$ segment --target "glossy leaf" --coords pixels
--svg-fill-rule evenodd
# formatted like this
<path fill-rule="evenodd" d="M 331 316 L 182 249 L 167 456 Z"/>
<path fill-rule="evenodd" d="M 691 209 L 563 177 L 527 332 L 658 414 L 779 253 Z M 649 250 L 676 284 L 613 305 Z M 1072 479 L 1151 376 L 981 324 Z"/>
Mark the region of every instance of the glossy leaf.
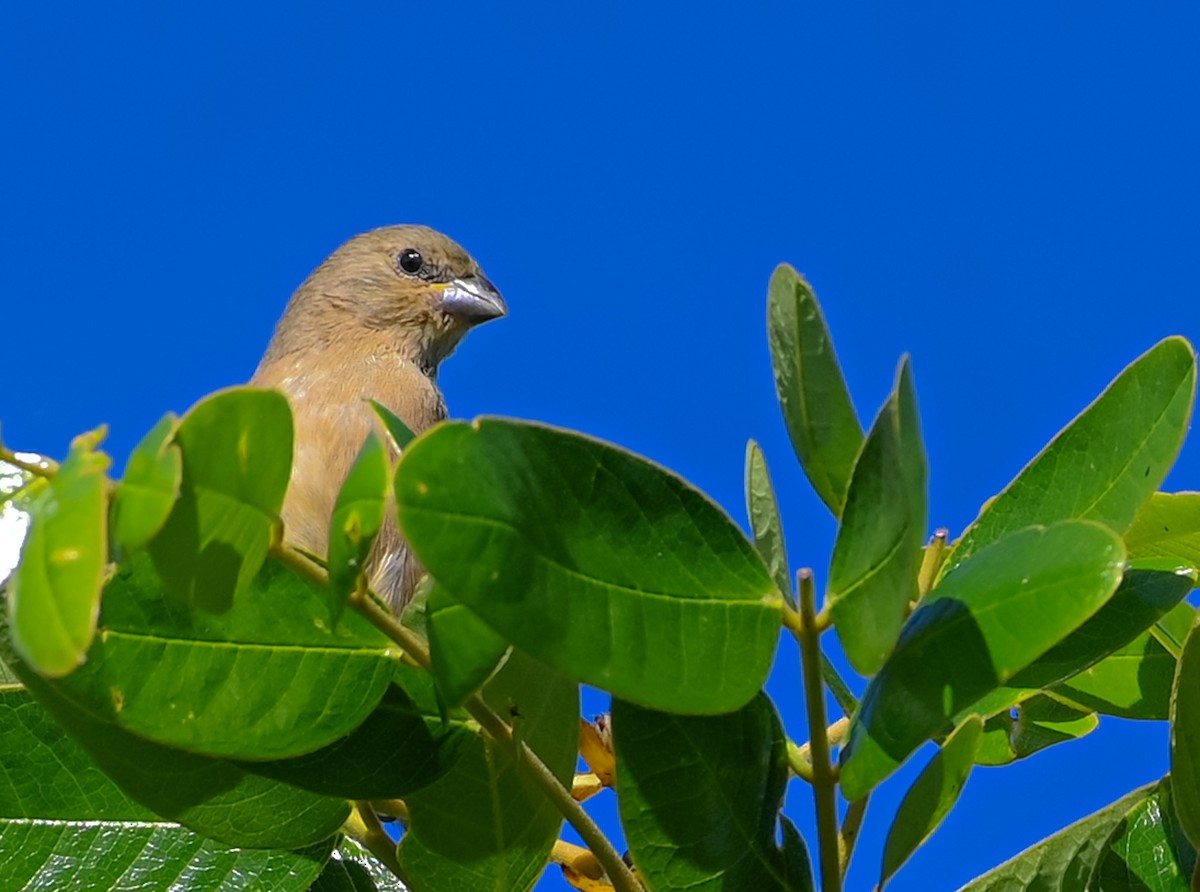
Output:
<path fill-rule="evenodd" d="M 308 892 L 409 892 L 406 886 L 372 855 L 356 842 L 344 837 L 333 852 L 317 880 Z"/>
<path fill-rule="evenodd" d="M 82 663 L 94 637 L 105 568 L 108 560 L 107 535 L 109 456 L 95 451 L 104 431 L 77 436 L 68 456 L 48 485 L 29 504 L 30 523 L 19 563 L 8 582 L 7 609 L 13 643 L 21 658 L 40 674 L 57 677 L 68 674 Z"/>
<path fill-rule="evenodd" d="M 71 737 L 70 741 L 55 727 L 50 737 L 55 764 L 61 761 L 73 774 L 62 781 L 65 790 L 73 778 L 87 791 L 99 789 L 101 771 L 130 799 L 152 812 L 228 845 L 261 848 L 293 848 L 317 843 L 332 836 L 350 812 L 345 801 L 311 794 L 275 781 L 250 775 L 224 760 L 190 754 L 146 741 L 112 724 L 94 718 L 59 695 L 53 683 L 29 671 L 10 653 L 3 653 L 5 659 L 20 676 L 29 692 L 44 708 Z M 98 818 L 145 823 L 145 813 L 108 789 L 88 799 L 104 812 Z M 50 816 L 66 820 L 75 810 L 77 803 L 71 801 Z M 31 783 L 46 789 L 43 769 L 29 773 Z M 34 748 L 27 757 L 46 765 L 47 753 Z M 6 765 L 12 764 L 13 752 L 5 749 Z M 85 771 L 87 756 L 96 766 Z"/>
<path fill-rule="evenodd" d="M 791 266 L 780 265 L 771 277 L 768 293 L 768 333 L 777 394 L 793 447 L 814 489 L 835 515 L 840 517 L 855 460 L 864 438 L 846 386 L 821 309 L 810 286 Z"/>
<path fill-rule="evenodd" d="M 414 433 L 405 422 L 389 409 L 378 401 L 372 399 L 368 401 L 374 412 L 379 419 L 397 451 L 404 450 L 415 437 Z"/>
<path fill-rule="evenodd" d="M 745 465 L 745 485 L 748 515 L 755 545 L 780 591 L 791 605 L 796 606 L 792 588 L 786 548 L 777 500 L 763 452 L 754 439 L 747 442 Z"/>
<path fill-rule="evenodd" d="M 1072 892 L 1085 892 L 1094 866 L 1106 851 L 1106 844 L 1112 831 L 1130 810 L 1145 802 L 1157 789 L 1157 783 L 1133 791 L 1116 802 L 1054 834 L 961 888 L 959 892 Z"/>
<path fill-rule="evenodd" d="M 862 675 L 874 674 L 894 647 L 910 605 L 918 596 L 917 577 L 926 530 L 927 468 L 909 363 L 905 357 L 898 370 L 895 389 L 875 419 L 854 468 L 833 553 L 826 602 L 849 662 Z"/>
<path fill-rule="evenodd" d="M 1094 867 L 1088 889 L 1094 892 L 1187 892 L 1191 887 L 1190 878 L 1196 866 L 1196 853 L 1179 831 L 1172 818 L 1171 792 L 1175 789 L 1175 784 L 1164 781 L 1153 794 L 1133 806 L 1115 826 L 1105 844 L 1105 851 Z"/>
<path fill-rule="evenodd" d="M 443 720 L 429 673 L 412 667 L 399 666 L 394 681 L 373 713 L 347 736 L 315 752 L 290 759 L 266 762 L 237 762 L 246 771 L 283 781 L 299 788 L 324 795 L 359 800 L 402 798 L 428 786 L 449 771 L 477 737 L 462 715 Z"/>
<path fill-rule="evenodd" d="M 895 815 L 885 842 L 879 889 L 883 887 L 916 850 L 928 840 L 956 803 L 975 763 L 975 757 L 984 722 L 977 716 L 971 716 L 952 733 L 906 793 Z"/>
<path fill-rule="evenodd" d="M 106 587 L 98 637 L 84 666 L 57 683 L 56 691 L 79 709 L 156 742 L 210 755 L 258 759 L 280 759 L 316 750 L 351 732 L 374 710 L 392 678 L 395 662 L 387 639 L 355 613 L 331 631 L 322 594 L 276 563 L 270 561 L 236 605 L 221 616 L 190 609 L 162 597 L 161 583 L 146 559 L 136 559 L 120 569 Z"/>
<path fill-rule="evenodd" d="M 121 481 L 114 494 L 111 510 L 111 539 L 122 553 L 128 554 L 143 548 L 161 530 L 172 510 L 182 482 L 182 457 L 179 448 L 173 441 L 179 420 L 168 412 L 131 452 Z"/>
<path fill-rule="evenodd" d="M 775 708 L 763 693 L 739 711 L 719 716 L 682 716 L 645 709 L 616 699 L 612 709 L 618 800 L 622 822 L 634 864 L 651 889 L 700 891 L 731 889 L 810 889 L 811 876 L 789 874 L 788 861 L 796 856 L 776 844 L 780 811 L 787 781 L 786 742 Z"/>
<path fill-rule="evenodd" d="M 1167 493 L 1157 492 L 1151 495 L 1138 512 L 1124 538 L 1131 558 L 1148 557 L 1168 558 L 1188 567 L 1200 567 L 1200 492 Z"/>
<path fill-rule="evenodd" d="M 1124 549 L 1119 539 L 1107 529 L 1091 522 L 1067 521 L 1047 527 L 1035 527 L 1015 533 L 981 551 L 941 581 L 906 624 L 894 653 L 869 685 L 851 724 L 842 758 L 841 782 L 844 796 L 852 801 L 866 794 L 954 716 L 966 711 L 1084 622 L 1111 596 L 1121 578 Z"/>
<path fill-rule="evenodd" d="M 280 392 L 243 387 L 222 391 L 202 399 L 183 418 L 174 437 L 183 457 L 183 475 L 178 499 L 159 535 L 150 544 L 149 550 L 169 595 L 184 603 L 214 612 L 227 611 L 251 582 L 266 557 L 290 476 L 293 434 L 291 412 L 285 397 Z"/>
<path fill-rule="evenodd" d="M 1019 529 L 1066 519 L 1091 519 L 1122 533 L 1129 527 L 1139 509 L 1163 481 L 1180 448 L 1190 418 L 1195 389 L 1196 365 L 1191 345 L 1179 336 L 1165 339 L 1126 368 L 1091 405 L 1058 434 L 1002 492 L 986 504 L 976 521 L 967 529 L 942 569 L 943 576 L 977 551 Z"/>
<path fill-rule="evenodd" d="M 1175 675 L 1171 703 L 1171 775 L 1175 811 L 1182 829 L 1194 846 L 1200 844 L 1200 633 L 1198 624 L 1191 629 L 1185 642 Z"/>
<path fill-rule="evenodd" d="M 339 492 L 332 514 L 328 555 L 329 591 L 331 618 L 335 625 L 343 613 L 349 597 L 364 572 L 368 556 L 383 522 L 387 495 L 390 488 L 391 469 L 386 449 L 377 435 L 371 434 L 364 443 Z"/>
<path fill-rule="evenodd" d="M 1176 668 L 1176 658 L 1158 639 L 1155 633 L 1144 633 L 1093 666 L 1052 688 L 1054 694 L 1102 714 L 1126 718 L 1150 720 L 1167 720 L 1169 713 L 1170 695 Z M 1155 627 L 1174 629 L 1182 640 L 1195 617 L 1195 609 L 1183 602 L 1169 612 Z"/>
<path fill-rule="evenodd" d="M 526 776 L 528 769 L 515 762 L 511 748 L 479 736 L 451 772 L 427 788 L 407 798 L 411 822 L 399 846 L 399 857 L 413 892 L 474 892 L 484 889 L 524 892 L 532 887 L 541 873 L 562 822 L 560 813 Z M 484 698 L 497 711 L 516 718 L 518 736 L 536 752 L 559 780 L 569 787 L 577 757 L 579 700 L 577 687 L 516 650 L 483 690 Z"/>
<path fill-rule="evenodd" d="M 444 700 L 451 707 L 461 706 L 469 696 L 479 689 L 501 663 L 509 649 L 508 643 L 468 609 L 457 601 L 442 587 L 435 584 L 428 598 L 427 617 L 433 677 Z"/>
<path fill-rule="evenodd" d="M 740 707 L 759 690 L 769 670 L 779 632 L 781 596 L 753 546 L 715 503 L 683 480 L 648 461 L 610 445 L 560 429 L 499 419 L 480 419 L 473 423 L 444 423 L 412 443 L 401 460 L 395 483 L 401 524 L 411 546 L 441 585 L 502 637 L 565 674 L 644 705 L 683 712 L 716 713 Z"/>
<path fill-rule="evenodd" d="M 1079 709 L 1047 696 L 1033 695 L 1019 704 L 1015 710 L 1015 717 L 1007 710 L 990 717 L 985 724 L 975 762 L 984 765 L 1004 765 L 1029 756 L 1052 745 L 1078 739 L 1094 731 L 1099 725 L 1098 717 L 1085 709 Z"/>

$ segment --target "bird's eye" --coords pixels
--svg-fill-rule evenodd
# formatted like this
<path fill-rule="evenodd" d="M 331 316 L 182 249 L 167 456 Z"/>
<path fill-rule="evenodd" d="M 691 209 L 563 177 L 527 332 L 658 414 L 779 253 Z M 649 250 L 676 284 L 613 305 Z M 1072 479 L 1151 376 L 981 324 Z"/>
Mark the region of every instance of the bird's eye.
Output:
<path fill-rule="evenodd" d="M 424 259 L 419 251 L 411 247 L 400 252 L 397 259 L 400 268 L 407 274 L 413 275 L 419 272 L 424 265 Z"/>

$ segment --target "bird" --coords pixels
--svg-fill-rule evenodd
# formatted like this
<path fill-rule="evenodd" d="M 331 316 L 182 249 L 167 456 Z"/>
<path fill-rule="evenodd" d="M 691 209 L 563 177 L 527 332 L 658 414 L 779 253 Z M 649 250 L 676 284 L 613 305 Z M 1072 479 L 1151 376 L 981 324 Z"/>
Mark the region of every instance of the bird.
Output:
<path fill-rule="evenodd" d="M 318 555 L 326 554 L 332 510 L 341 486 L 366 438 L 378 424 L 368 399 L 385 405 L 418 435 L 448 416 L 445 400 L 436 380 L 439 367 L 472 327 L 508 314 L 505 300 L 474 259 L 460 245 L 438 231 L 422 225 L 394 225 L 371 230 L 350 238 L 321 263 L 293 293 L 249 384 L 282 391 L 291 404 L 294 423 L 294 452 L 291 476 L 281 512 L 284 542 Z M 404 608 L 425 571 L 404 540 L 391 504 L 364 569 L 371 587 L 397 614 Z"/>

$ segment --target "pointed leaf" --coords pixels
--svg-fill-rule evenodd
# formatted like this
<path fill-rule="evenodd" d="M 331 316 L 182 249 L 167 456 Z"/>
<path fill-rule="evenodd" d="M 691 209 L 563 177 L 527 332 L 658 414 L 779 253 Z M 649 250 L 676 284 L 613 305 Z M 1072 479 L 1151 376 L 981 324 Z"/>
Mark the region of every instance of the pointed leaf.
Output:
<path fill-rule="evenodd" d="M 880 889 L 921 845 L 925 843 L 946 817 L 957 801 L 973 767 L 983 725 L 979 716 L 971 716 L 952 733 L 906 793 L 889 829 L 884 849 Z"/>
<path fill-rule="evenodd" d="M 1094 867 L 1088 889 L 1097 892 L 1187 892 L 1191 887 L 1189 880 L 1196 867 L 1196 852 L 1180 832 L 1172 817 L 1172 792 L 1177 786 L 1164 780 L 1155 793 L 1131 808 L 1114 828 L 1105 844 L 1106 850 Z"/>
<path fill-rule="evenodd" d="M 511 748 L 479 735 L 451 772 L 427 788 L 406 798 L 412 820 L 399 846 L 399 857 L 414 892 L 476 892 L 481 889 L 523 892 L 531 888 L 541 874 L 563 819 L 557 810 L 525 774 L 529 770 L 515 761 Z M 484 690 L 485 701 L 506 716 L 515 716 L 517 735 L 536 752 L 557 778 L 569 787 L 577 757 L 579 700 L 577 687 L 516 650 Z"/>
<path fill-rule="evenodd" d="M 380 419 L 396 450 L 400 451 L 407 447 L 415 437 L 414 432 L 394 413 L 385 406 L 374 399 L 368 401 L 376 415 Z"/>
<path fill-rule="evenodd" d="M 332 622 L 336 625 L 344 610 L 349 597 L 355 589 L 377 535 L 383 523 L 386 500 L 390 485 L 391 469 L 386 450 L 378 436 L 372 433 L 364 443 L 338 494 L 331 521 L 328 560 L 330 606 Z"/>
<path fill-rule="evenodd" d="M 750 440 L 747 444 L 745 467 L 745 485 L 748 515 L 755 545 L 780 591 L 794 608 L 795 602 L 791 584 L 786 548 L 777 500 L 762 450 L 755 441 Z"/>
<path fill-rule="evenodd" d="M 650 887 L 655 890 L 808 889 L 812 884 L 802 871 L 790 871 L 783 851 L 776 843 L 779 816 L 787 780 L 786 741 L 773 704 L 761 693 L 739 711 L 719 716 L 683 716 L 648 710 L 614 698 L 612 712 L 618 803 L 633 862 Z"/>
<path fill-rule="evenodd" d="M 461 706 L 467 698 L 481 687 L 501 663 L 509 649 L 508 643 L 481 620 L 459 603 L 441 586 L 435 585 L 428 598 L 428 625 L 433 677 L 444 700 L 451 707 Z"/>
<path fill-rule="evenodd" d="M 980 549 L 1012 532 L 1034 524 L 1046 524 L 1065 519 L 1096 520 L 1121 534 L 1129 527 L 1139 509 L 1163 481 L 1180 448 L 1190 418 L 1195 390 L 1196 366 L 1193 350 L 1185 339 L 1174 337 L 1165 339 L 1126 368 L 1090 406 L 1056 436 L 1000 494 L 986 504 L 976 521 L 968 528 L 942 568 L 942 577 Z"/>
<path fill-rule="evenodd" d="M 918 598 L 917 575 L 925 536 L 927 469 L 908 358 L 901 361 L 894 390 L 874 422 L 854 468 L 833 553 L 826 603 L 849 661 L 860 674 L 874 675 L 894 646 L 911 602 Z"/>
<path fill-rule="evenodd" d="M 329 628 L 322 594 L 276 563 L 270 561 L 236 605 L 221 616 L 190 609 L 163 598 L 161 583 L 146 559 L 136 558 L 119 570 L 106 588 L 99 633 L 85 665 L 56 684 L 56 691 L 79 709 L 156 742 L 210 755 L 260 759 L 284 758 L 316 750 L 351 732 L 375 709 L 392 677 L 395 663 L 388 640 L 357 614 L 348 615 L 335 631 Z"/>
<path fill-rule="evenodd" d="M 161 530 L 172 510 L 182 482 L 182 458 L 179 448 L 173 441 L 179 420 L 168 412 L 131 452 L 123 477 L 114 494 L 111 510 L 111 538 L 120 551 L 128 554 L 143 548 Z"/>
<path fill-rule="evenodd" d="M 1085 892 L 1094 866 L 1106 850 L 1106 843 L 1113 828 L 1120 824 L 1126 814 L 1153 794 L 1159 785 L 1153 784 L 1133 791 L 1118 801 L 1079 821 L 1028 849 L 961 888 L 959 892 L 1067 892 Z"/>
<path fill-rule="evenodd" d="M 683 712 L 715 713 L 740 707 L 759 690 L 769 670 L 779 632 L 782 597 L 751 543 L 716 504 L 683 480 L 644 459 L 604 443 L 550 427 L 498 419 L 482 419 L 472 423 L 444 423 L 412 443 L 401 460 L 396 482 L 400 521 L 409 542 L 434 577 L 455 598 L 507 640 L 569 676 L 646 705 Z"/>
<path fill-rule="evenodd" d="M 150 544 L 149 551 L 170 595 L 184 603 L 214 612 L 228 610 L 254 577 L 266 557 L 290 475 L 293 437 L 291 412 L 285 397 L 280 392 L 243 387 L 218 392 L 201 400 L 182 418 L 174 439 L 183 456 L 183 473 L 179 498 L 158 536 Z"/>
<path fill-rule="evenodd" d="M 840 516 L 852 470 L 864 437 L 847 390 L 820 307 L 808 283 L 789 265 L 780 265 L 772 276 L 768 293 L 768 332 L 777 393 L 791 440 L 807 476 L 818 494 L 835 515 Z"/>
<path fill-rule="evenodd" d="M 1181 828 L 1194 845 L 1200 845 L 1200 633 L 1198 624 L 1193 626 L 1185 642 L 1175 675 L 1171 705 L 1171 773 L 1175 809 Z"/>
<path fill-rule="evenodd" d="M 317 880 L 310 888 L 309 892 L 409 892 L 408 888 L 369 852 L 352 839 L 343 838 L 332 854 Z"/>
<path fill-rule="evenodd" d="M 976 554 L 940 582 L 906 624 L 895 651 L 867 689 L 849 729 L 846 747 L 842 752 L 841 786 L 848 801 L 862 797 L 953 717 L 972 707 L 1085 621 L 1111 596 L 1120 580 L 1124 553 L 1122 543 L 1111 531 L 1092 522 L 1066 521 L 1047 527 L 1035 527 L 1015 533 Z"/>
<path fill-rule="evenodd" d="M 108 455 L 94 451 L 104 432 L 100 431 L 75 438 L 69 455 L 50 482 L 29 504 L 30 524 L 19 563 L 8 584 L 7 610 L 14 646 L 23 659 L 38 672 L 47 676 L 62 676 L 71 672 L 83 661 L 94 636 L 105 567 L 107 563 Z"/>

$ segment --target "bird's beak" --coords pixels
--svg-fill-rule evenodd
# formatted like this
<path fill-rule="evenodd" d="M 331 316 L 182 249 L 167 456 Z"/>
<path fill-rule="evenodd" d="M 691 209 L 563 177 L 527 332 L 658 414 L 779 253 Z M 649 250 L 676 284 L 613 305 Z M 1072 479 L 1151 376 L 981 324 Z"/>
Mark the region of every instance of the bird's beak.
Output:
<path fill-rule="evenodd" d="M 490 280 L 483 276 L 454 279 L 447 284 L 439 300 L 439 308 L 447 314 L 460 320 L 470 326 L 476 325 L 507 314 L 507 306 L 502 296 Z"/>

